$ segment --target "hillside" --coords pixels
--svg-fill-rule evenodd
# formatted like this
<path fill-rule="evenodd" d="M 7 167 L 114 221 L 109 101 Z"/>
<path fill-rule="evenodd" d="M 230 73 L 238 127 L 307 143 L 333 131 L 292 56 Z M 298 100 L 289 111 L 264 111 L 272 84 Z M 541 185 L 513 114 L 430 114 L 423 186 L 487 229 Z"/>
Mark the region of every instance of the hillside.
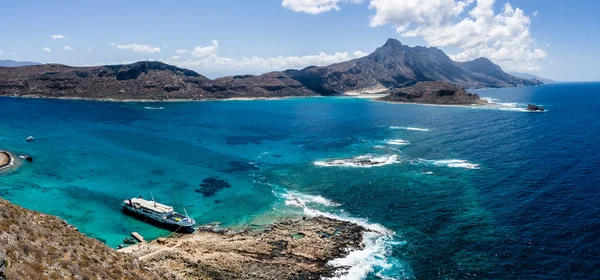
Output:
<path fill-rule="evenodd" d="M 58 218 L 22 208 L 0 198 L 0 255 L 4 254 L 4 259 L 6 263 L 6 279 L 141 279 L 164 279 L 161 274 L 149 270 L 131 256 L 117 252 L 97 240 L 89 238 L 78 232 L 64 221 Z"/>
<path fill-rule="evenodd" d="M 309 67 L 299 70 L 276 71 L 260 75 L 244 75 L 224 77 L 212 80 L 193 71 L 158 62 L 144 61 L 126 65 L 112 65 L 89 67 L 73 67 L 64 65 L 52 64 L 17 67 L 0 67 L 0 96 L 18 96 L 64 98 L 130 100 L 192 100 L 238 98 L 265 98 L 295 96 L 336 95 L 350 92 L 359 93 L 383 92 L 387 89 L 409 86 L 422 81 L 437 81 L 455 84 L 469 88 L 526 86 L 539 85 L 540 81 L 517 78 L 504 72 L 501 68 L 483 57 L 469 62 L 454 62 L 442 51 L 436 48 L 410 47 L 403 45 L 395 39 L 389 39 L 386 43 L 368 56 L 323 67 Z"/>

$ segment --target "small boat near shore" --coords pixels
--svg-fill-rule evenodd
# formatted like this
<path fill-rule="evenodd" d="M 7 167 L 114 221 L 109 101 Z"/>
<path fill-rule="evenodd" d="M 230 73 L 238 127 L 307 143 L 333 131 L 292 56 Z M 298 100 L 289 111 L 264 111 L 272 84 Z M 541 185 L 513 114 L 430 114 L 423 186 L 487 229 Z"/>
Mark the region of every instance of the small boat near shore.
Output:
<path fill-rule="evenodd" d="M 133 198 L 123 201 L 122 208 L 127 211 L 145 218 L 152 219 L 150 220 L 158 223 L 162 226 L 178 231 L 181 230 L 193 230 L 192 228 L 196 223 L 194 219 L 189 217 L 184 208 L 185 215 L 175 212 L 172 206 L 170 206 L 156 202 L 152 196 L 152 200 L 145 200 L 141 196 L 138 198 Z"/>
<path fill-rule="evenodd" d="M 30 136 L 26 138 L 27 143 L 28 142 L 32 142 L 34 139 L 34 137 L 32 136 Z"/>

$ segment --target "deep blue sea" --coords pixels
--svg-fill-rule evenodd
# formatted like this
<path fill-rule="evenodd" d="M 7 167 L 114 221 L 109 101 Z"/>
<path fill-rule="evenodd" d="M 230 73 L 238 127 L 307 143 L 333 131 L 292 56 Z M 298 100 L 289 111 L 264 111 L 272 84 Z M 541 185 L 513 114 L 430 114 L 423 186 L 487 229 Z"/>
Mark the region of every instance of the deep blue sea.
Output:
<path fill-rule="evenodd" d="M 0 196 L 19 205 L 63 218 L 89 236 L 98 238 L 114 248 L 134 230 L 151 239 L 169 233 L 122 214 L 120 207 L 121 200 L 140 195 L 150 198 L 150 191 L 158 201 L 172 205 L 181 212 L 185 209 L 199 223 L 219 222 L 234 228 L 258 227 L 286 217 L 321 215 L 358 222 L 374 231 L 365 235 L 365 249 L 333 263 L 352 267 L 346 276 L 351 279 L 588 279 L 600 277 L 600 83 L 578 83 L 548 85 L 539 87 L 480 90 L 476 92 L 498 104 L 481 107 L 452 107 L 392 104 L 352 98 L 311 98 L 270 101 L 229 101 L 174 103 L 120 103 L 56 100 L 0 98 L 0 149 L 33 156 L 33 163 L 18 162 L 16 168 L 0 172 Z M 198 192 L 205 178 L 222 180 L 231 186 L 219 188 L 209 184 L 207 193 Z M 353 166 L 357 157 L 377 161 L 381 165 L 369 168 Z M 523 108 L 530 102 L 544 106 L 549 111 L 542 113 L 525 112 Z M 32 143 L 24 141 L 30 134 L 36 138 Z"/>

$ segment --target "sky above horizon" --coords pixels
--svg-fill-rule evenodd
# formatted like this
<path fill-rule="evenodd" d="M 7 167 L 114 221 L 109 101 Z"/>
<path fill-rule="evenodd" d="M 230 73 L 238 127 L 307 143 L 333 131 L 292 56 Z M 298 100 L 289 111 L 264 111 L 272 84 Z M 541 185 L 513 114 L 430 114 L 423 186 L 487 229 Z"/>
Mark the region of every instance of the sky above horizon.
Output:
<path fill-rule="evenodd" d="M 0 59 L 64 64 L 81 66 L 128 63 L 141 60 L 156 60 L 195 70 L 211 78 L 234 74 L 256 74 L 277 70 L 335 63 L 363 56 L 373 51 L 389 38 L 394 38 L 409 46 L 421 45 L 441 48 L 454 60 L 463 61 L 483 56 L 500 65 L 506 71 L 525 72 L 560 81 L 599 81 L 600 72 L 595 70 L 600 63 L 598 51 L 600 19 L 596 14 L 600 7 L 600 2 L 584 0 L 567 2 L 555 0 L 540 1 L 522 0 L 501 1 L 487 0 L 327 0 L 203 1 L 73 1 L 23 1 L 2 2 L 3 13 L 0 19 Z"/>

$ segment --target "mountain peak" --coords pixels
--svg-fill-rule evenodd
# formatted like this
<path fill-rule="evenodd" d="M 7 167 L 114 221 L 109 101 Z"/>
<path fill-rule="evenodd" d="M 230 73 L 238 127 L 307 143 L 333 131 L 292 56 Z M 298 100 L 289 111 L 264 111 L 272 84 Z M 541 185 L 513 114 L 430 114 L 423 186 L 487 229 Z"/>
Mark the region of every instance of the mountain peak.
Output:
<path fill-rule="evenodd" d="M 393 38 L 389 38 L 383 46 L 388 46 L 392 47 L 399 46 L 403 46 L 401 42 L 398 40 Z"/>

